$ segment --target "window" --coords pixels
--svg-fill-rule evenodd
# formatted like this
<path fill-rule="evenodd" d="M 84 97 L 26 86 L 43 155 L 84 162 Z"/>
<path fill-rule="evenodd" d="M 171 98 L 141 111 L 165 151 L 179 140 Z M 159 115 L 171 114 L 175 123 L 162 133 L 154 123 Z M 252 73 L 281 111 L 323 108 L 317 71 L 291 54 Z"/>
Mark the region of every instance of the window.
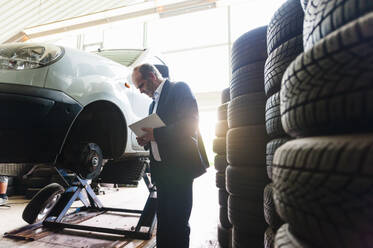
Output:
<path fill-rule="evenodd" d="M 54 37 L 54 39 L 52 39 L 49 37 L 43 37 L 30 40 L 27 42 L 38 42 L 49 43 L 57 45 L 64 46 L 72 48 L 78 48 L 78 39 L 77 35 L 73 35 L 69 34 L 71 35 L 66 35 Z"/>
<path fill-rule="evenodd" d="M 84 51 L 92 52 L 93 51 L 97 51 L 98 49 L 102 49 L 103 43 L 103 31 L 101 30 L 97 30 L 89 29 L 84 32 L 82 38 L 83 36 L 83 47 L 82 47 Z"/>
<path fill-rule="evenodd" d="M 198 49 L 189 51 L 173 53 L 164 55 L 170 72 L 170 77 L 172 81 L 184 81 L 191 87 L 194 92 L 219 91 L 229 86 L 229 70 L 228 45 L 203 49 Z"/>
<path fill-rule="evenodd" d="M 131 22 L 129 23 L 121 22 L 121 25 L 117 24 L 112 26 L 104 31 L 104 49 L 136 48 L 143 48 L 143 32 L 144 32 L 143 28 L 144 24 L 141 22 Z"/>
<path fill-rule="evenodd" d="M 262 26 L 267 25 L 270 21 L 272 17 L 275 12 L 286 0 L 254 0 L 247 3 L 242 3 L 231 6 L 231 22 L 232 42 L 234 42 L 238 37 L 252 29 Z"/>
<path fill-rule="evenodd" d="M 83 41 L 85 45 L 101 43 L 103 42 L 103 34 L 102 30 L 94 30 L 90 29 L 89 31 L 85 31 L 83 34 Z"/>
<path fill-rule="evenodd" d="M 211 10 L 197 12 L 178 16 L 166 18 L 151 22 L 148 27 L 149 32 L 148 39 L 151 48 L 153 45 L 161 51 L 167 51 L 180 49 L 226 43 L 228 39 L 227 14 L 226 8 L 219 8 Z"/>

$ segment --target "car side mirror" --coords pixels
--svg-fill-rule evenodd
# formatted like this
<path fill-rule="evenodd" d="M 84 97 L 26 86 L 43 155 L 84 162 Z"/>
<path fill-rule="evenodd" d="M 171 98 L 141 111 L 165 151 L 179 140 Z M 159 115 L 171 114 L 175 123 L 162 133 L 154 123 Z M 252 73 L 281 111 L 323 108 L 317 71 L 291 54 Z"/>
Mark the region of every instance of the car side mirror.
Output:
<path fill-rule="evenodd" d="M 161 74 L 163 78 L 169 78 L 169 70 L 167 66 L 165 65 L 157 64 L 153 65 L 156 67 Z"/>

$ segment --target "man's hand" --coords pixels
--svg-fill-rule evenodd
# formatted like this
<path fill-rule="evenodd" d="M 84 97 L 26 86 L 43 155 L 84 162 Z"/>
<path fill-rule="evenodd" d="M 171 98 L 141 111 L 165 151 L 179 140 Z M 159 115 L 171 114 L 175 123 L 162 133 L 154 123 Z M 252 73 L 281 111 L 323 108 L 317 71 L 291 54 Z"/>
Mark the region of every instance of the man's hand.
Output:
<path fill-rule="evenodd" d="M 142 128 L 143 131 L 147 133 L 145 134 L 144 135 L 140 137 L 136 137 L 136 139 L 138 143 L 140 146 L 144 146 L 151 141 L 155 141 L 153 132 L 153 128 Z"/>
<path fill-rule="evenodd" d="M 155 141 L 154 137 L 153 128 L 142 128 L 142 132 L 143 131 L 147 133 L 140 137 L 140 138 L 145 140 L 146 142 Z"/>
<path fill-rule="evenodd" d="M 139 145 L 142 146 L 144 146 L 149 142 L 147 141 L 141 137 L 136 137 L 136 139 Z"/>

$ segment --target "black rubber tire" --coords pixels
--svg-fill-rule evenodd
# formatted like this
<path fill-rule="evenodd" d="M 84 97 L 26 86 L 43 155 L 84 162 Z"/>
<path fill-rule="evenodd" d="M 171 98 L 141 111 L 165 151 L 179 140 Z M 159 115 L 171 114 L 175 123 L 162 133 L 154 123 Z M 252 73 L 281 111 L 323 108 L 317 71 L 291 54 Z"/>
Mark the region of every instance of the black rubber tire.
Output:
<path fill-rule="evenodd" d="M 26 188 L 25 193 L 25 198 L 27 199 L 31 199 L 43 188 Z"/>
<path fill-rule="evenodd" d="M 279 216 L 276 211 L 274 202 L 273 195 L 272 183 L 266 186 L 264 190 L 264 196 L 263 194 L 264 202 L 263 200 L 264 206 L 264 216 L 267 223 L 273 230 L 277 230 L 284 222 Z"/>
<path fill-rule="evenodd" d="M 232 73 L 241 67 L 258 61 L 265 60 L 267 56 L 266 37 L 267 31 L 267 27 L 263 26 L 249 31 L 242 35 L 233 43 L 232 50 Z"/>
<path fill-rule="evenodd" d="M 131 185 L 141 180 L 146 169 L 147 164 L 143 161 L 135 158 L 136 159 L 124 159 L 117 161 L 110 161 L 106 163 L 99 177 L 100 178 L 100 182 L 104 183 L 127 184 Z"/>
<path fill-rule="evenodd" d="M 218 137 L 225 137 L 228 130 L 228 122 L 227 120 L 224 120 L 216 122 L 215 131 L 215 135 Z"/>
<path fill-rule="evenodd" d="M 232 248 L 256 248 L 263 247 L 263 233 L 260 235 L 253 235 L 250 233 L 240 230 L 239 228 L 233 227 L 232 230 Z"/>
<path fill-rule="evenodd" d="M 227 207 L 228 205 L 228 198 L 229 194 L 226 190 L 225 188 L 223 189 L 219 189 L 218 192 L 218 197 L 219 205 L 222 207 Z"/>
<path fill-rule="evenodd" d="M 17 189 L 16 187 L 12 185 L 10 187 L 9 184 L 6 191 L 6 195 L 8 196 L 12 196 L 17 194 L 18 192 L 17 193 Z"/>
<path fill-rule="evenodd" d="M 222 248 L 229 248 L 231 247 L 232 239 L 232 229 L 230 228 L 225 228 L 220 225 L 218 225 L 218 233 L 217 235 L 219 244 L 221 247 Z"/>
<path fill-rule="evenodd" d="M 8 177 L 7 180 L 8 178 L 7 183 L 7 185 L 8 187 L 13 185 L 15 180 L 14 181 L 14 177 Z"/>
<path fill-rule="evenodd" d="M 317 42 L 326 37 L 331 33 L 348 23 L 355 20 L 360 17 L 365 15 L 373 10 L 373 2 L 368 0 L 342 0 L 344 1 L 336 0 L 310 0 L 305 14 L 304 21 L 304 30 L 303 34 L 304 38 L 304 46 L 305 50 L 312 48 Z"/>
<path fill-rule="evenodd" d="M 304 13 L 301 5 L 299 0 L 287 0 L 275 13 L 272 18 L 268 26 L 267 35 L 267 48 L 268 54 L 272 53 L 275 49 L 288 40 L 292 38 L 302 34 L 303 28 L 303 23 Z"/>
<path fill-rule="evenodd" d="M 30 224 L 37 222 L 43 221 L 49 212 L 58 201 L 59 198 L 64 191 L 64 189 L 61 185 L 52 183 L 48 185 L 40 190 L 31 200 L 25 208 L 22 215 L 23 220 Z M 39 213 L 48 208 L 50 210 L 43 213 L 45 214 L 43 218 L 38 217 Z M 57 198 L 53 203 L 52 199 Z"/>
<path fill-rule="evenodd" d="M 259 125 L 265 123 L 264 115 L 265 104 L 266 98 L 264 92 L 260 92 L 256 93 L 253 93 L 239 96 L 235 98 L 229 103 L 228 108 L 228 124 L 229 128 L 232 128 L 249 125 Z"/>
<path fill-rule="evenodd" d="M 266 158 L 267 174 L 270 179 L 272 179 L 272 164 L 274 155 L 277 148 L 291 139 L 287 137 L 281 137 L 283 138 L 274 139 L 267 143 L 266 150 Z"/>
<path fill-rule="evenodd" d="M 304 10 L 305 13 L 306 11 L 309 0 L 300 0 L 301 5 L 303 10 Z"/>
<path fill-rule="evenodd" d="M 282 126 L 281 120 L 280 99 L 280 92 L 276 93 L 267 99 L 265 110 L 265 116 L 266 130 L 269 137 L 274 138 L 278 137 L 287 136 L 287 135 Z"/>
<path fill-rule="evenodd" d="M 219 106 L 218 105 L 217 112 L 217 117 L 218 121 L 227 120 L 227 116 L 228 102 L 224 104 L 223 104 Z"/>
<path fill-rule="evenodd" d="M 273 51 L 268 57 L 265 64 L 264 75 L 264 82 L 265 92 L 268 97 L 279 91 L 281 87 L 281 81 L 284 73 L 289 65 L 297 56 L 303 52 L 303 35 L 299 35 L 285 42 Z"/>
<path fill-rule="evenodd" d="M 51 176 L 50 183 L 55 183 L 59 184 L 64 187 L 66 187 L 70 186 L 65 183 L 57 172 L 54 172 L 56 173 Z M 65 175 L 64 179 L 68 181 L 66 182 L 70 184 L 75 181 L 76 181 L 76 177 L 77 177 L 76 173 L 66 171 L 66 175 Z M 106 163 L 105 166 L 107 165 Z"/>
<path fill-rule="evenodd" d="M 221 96 L 221 103 L 224 104 L 230 101 L 230 88 L 228 88 L 230 87 L 226 88 L 222 91 Z"/>
<path fill-rule="evenodd" d="M 263 191 L 265 187 L 269 182 L 268 177 L 267 179 L 265 170 L 263 166 L 246 168 L 244 167 L 234 167 L 228 166 L 226 172 L 226 188 L 227 192 L 231 195 L 247 198 L 254 200 L 262 200 L 259 202 L 263 202 Z"/>
<path fill-rule="evenodd" d="M 217 172 L 216 175 L 216 187 L 220 189 L 224 189 L 226 188 L 225 181 L 225 173 L 219 172 Z"/>
<path fill-rule="evenodd" d="M 268 227 L 265 232 L 264 235 L 264 248 L 274 248 L 275 232 L 269 227 Z"/>
<path fill-rule="evenodd" d="M 62 186 L 66 187 L 68 185 L 65 185 L 64 181 L 57 175 L 53 175 L 50 180 L 50 183 L 56 183 L 61 185 Z"/>
<path fill-rule="evenodd" d="M 257 92 L 264 92 L 264 71 L 265 59 L 257 62 L 243 66 L 232 73 L 232 77 L 230 86 L 230 90 L 231 100 L 241 95 Z"/>
<path fill-rule="evenodd" d="M 33 166 L 30 164 L 12 163 L 11 163 L 2 163 L 0 167 L 0 175 L 14 177 L 18 176 L 22 176 Z"/>
<path fill-rule="evenodd" d="M 233 225 L 229 222 L 228 215 L 228 211 L 227 207 L 220 207 L 219 212 L 219 217 L 220 225 L 225 228 L 231 228 L 232 226 Z"/>
<path fill-rule="evenodd" d="M 283 224 L 277 232 L 275 236 L 275 240 L 274 247 L 277 248 L 309 248 L 313 247 L 300 240 L 300 239 L 290 232 L 289 228 L 289 224 Z M 350 246 L 353 247 L 355 246 Z"/>
<path fill-rule="evenodd" d="M 213 141 L 213 151 L 216 153 L 221 155 L 226 154 L 226 138 L 224 137 L 216 137 Z"/>
<path fill-rule="evenodd" d="M 257 235 L 262 237 L 262 245 L 263 243 L 263 235 L 267 226 L 264 219 L 263 212 L 263 205 L 261 202 L 262 198 L 256 199 L 251 199 L 235 196 L 230 195 L 228 199 L 228 217 L 230 222 L 234 227 L 243 232 L 249 233 L 252 235 Z"/>
<path fill-rule="evenodd" d="M 373 230 L 371 199 L 373 188 L 373 166 L 373 133 L 369 134 L 315 137 L 293 140 L 288 142 L 277 149 L 273 163 L 273 182 L 274 198 L 277 211 L 282 219 L 294 227 L 294 233 L 315 247 L 353 247 L 370 247 Z"/>
<path fill-rule="evenodd" d="M 219 172 L 225 172 L 225 170 L 228 165 L 228 163 L 226 159 L 226 155 L 225 154 L 223 155 L 215 155 L 214 162 L 215 169 Z"/>
<path fill-rule="evenodd" d="M 227 159 L 228 163 L 232 166 L 241 166 L 256 165 L 263 166 L 265 163 L 265 155 L 266 143 L 268 139 L 264 125 L 251 125 L 253 126 L 248 126 L 229 129 L 227 133 Z"/>
<path fill-rule="evenodd" d="M 310 136 L 315 135 L 369 131 L 373 129 L 373 86 L 372 82 L 373 76 L 373 33 L 371 32 L 373 23 L 373 12 L 343 27 L 318 43 L 314 47 L 298 57 L 288 68 L 283 77 L 281 92 L 281 107 L 282 123 L 286 132 L 292 136 Z"/>

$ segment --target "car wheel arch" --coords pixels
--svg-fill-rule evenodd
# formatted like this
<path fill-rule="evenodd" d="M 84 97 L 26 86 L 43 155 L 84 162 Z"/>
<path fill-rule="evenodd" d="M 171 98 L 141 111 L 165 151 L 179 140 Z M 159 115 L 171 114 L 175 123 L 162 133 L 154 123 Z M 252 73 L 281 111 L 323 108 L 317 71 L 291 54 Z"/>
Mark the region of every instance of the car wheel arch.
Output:
<path fill-rule="evenodd" d="M 69 130 L 66 135 L 64 142 L 61 148 L 60 154 L 62 154 L 67 148 L 75 143 L 84 142 L 93 142 L 98 144 L 102 149 L 104 154 L 104 158 L 112 158 L 117 159 L 123 155 L 126 147 L 128 138 L 127 128 L 127 121 L 125 116 L 121 109 L 115 103 L 105 100 L 101 100 L 92 102 L 85 106 L 79 113 L 71 124 Z"/>

